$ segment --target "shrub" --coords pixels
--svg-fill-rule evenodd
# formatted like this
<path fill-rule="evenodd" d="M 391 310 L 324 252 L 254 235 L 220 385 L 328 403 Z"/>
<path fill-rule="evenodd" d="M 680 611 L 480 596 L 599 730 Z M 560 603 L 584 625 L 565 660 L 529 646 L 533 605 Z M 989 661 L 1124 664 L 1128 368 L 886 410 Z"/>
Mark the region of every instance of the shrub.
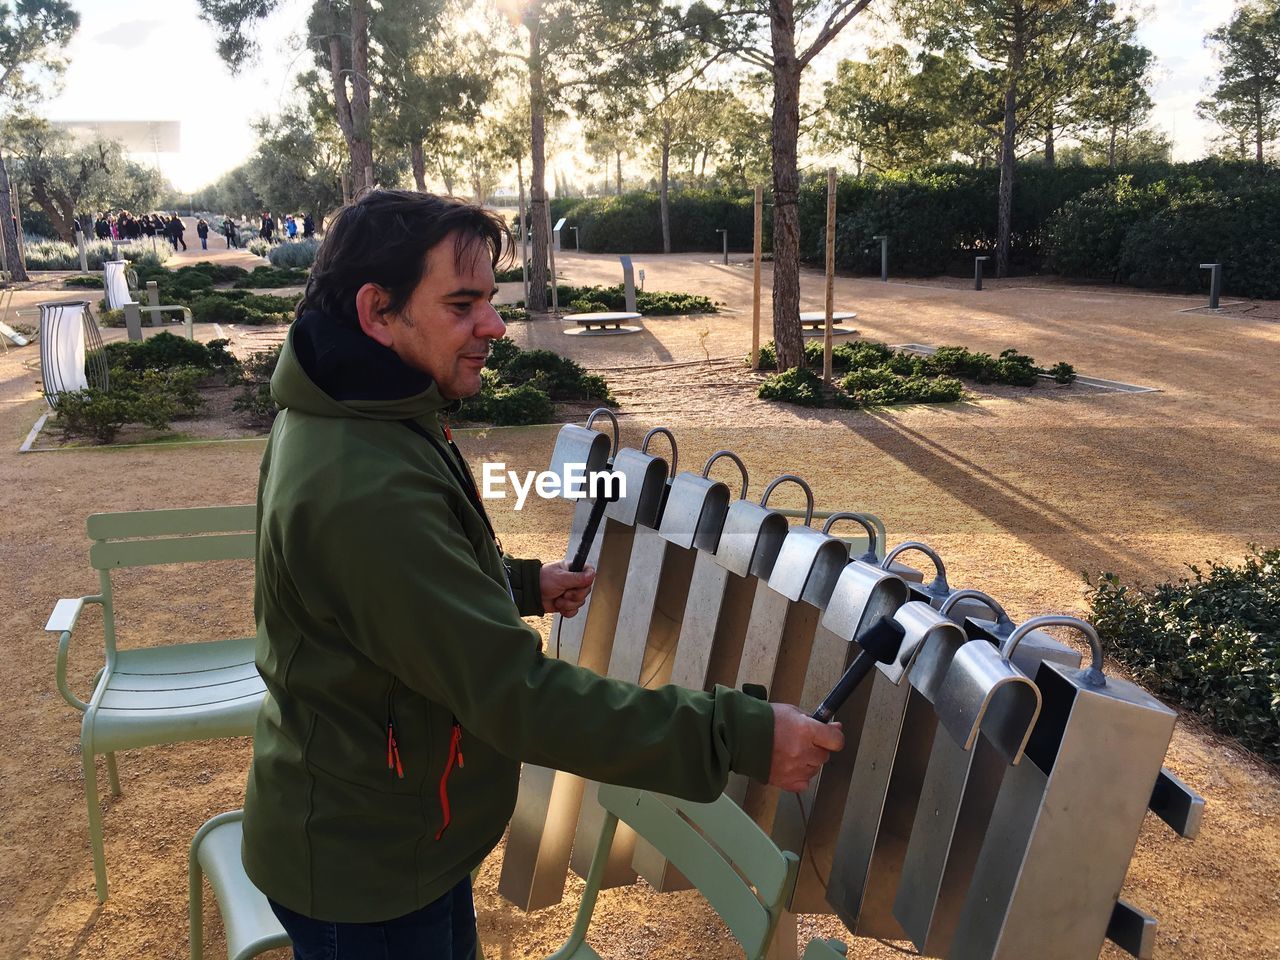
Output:
<path fill-rule="evenodd" d="M 60 241 L 28 236 L 25 241 L 28 270 L 80 270 L 78 246 Z M 167 243 L 158 244 L 154 253 L 149 242 L 138 241 L 130 244 L 120 243 L 120 257 L 130 261 L 135 268 L 140 265 L 160 266 L 167 260 L 171 252 Z M 108 241 L 93 240 L 86 243 L 88 269 L 101 272 L 103 262 L 115 259 L 112 244 Z"/>
<path fill-rule="evenodd" d="M 480 393 L 463 401 L 460 416 L 467 420 L 484 421 L 503 426 L 515 426 L 545 423 L 554 418 L 554 405 L 545 391 L 530 383 L 521 384 L 513 387 L 505 386 L 486 369 Z"/>
<path fill-rule="evenodd" d="M 858 369 L 848 374 L 840 385 L 847 395 L 851 406 L 866 407 L 913 403 L 933 403 L 952 402 L 962 399 L 964 395 L 963 384 L 955 378 L 943 376 L 931 377 L 915 374 L 904 376 L 894 372 L 885 367 Z"/>
<path fill-rule="evenodd" d="M 647 316 L 666 316 L 717 312 L 714 303 L 710 298 L 700 295 L 658 291 L 636 291 L 636 311 Z M 597 310 L 622 311 L 626 309 L 625 291 L 623 285 L 608 287 L 597 286 L 579 287 L 560 284 L 556 289 L 557 302 L 572 309 L 575 302 L 592 303 Z"/>
<path fill-rule="evenodd" d="M 587 313 L 608 312 L 609 308 L 607 304 L 594 300 L 579 299 L 571 302 L 568 306 L 568 310 L 573 313 Z"/>
<path fill-rule="evenodd" d="M 256 237 L 249 240 L 244 247 L 254 254 L 265 259 L 269 259 L 269 254 L 274 245 L 260 238 Z"/>
<path fill-rule="evenodd" d="M 196 322 L 257 325 L 288 323 L 294 319 L 295 301 L 291 298 L 252 294 L 242 290 L 212 292 L 200 297 L 189 305 Z"/>
<path fill-rule="evenodd" d="M 777 400 L 807 407 L 820 407 L 824 405 L 822 379 L 812 371 L 805 368 L 794 368 L 787 371 L 767 377 L 758 390 L 757 395 L 760 399 Z"/>
<path fill-rule="evenodd" d="M 271 246 L 265 254 L 272 266 L 279 268 L 310 268 L 314 262 L 321 241 L 315 238 L 287 241 Z"/>
<path fill-rule="evenodd" d="M 1088 587 L 1092 618 L 1111 654 L 1129 666 L 1137 680 L 1161 698 L 1173 700 L 1271 762 L 1280 762 L 1280 549 L 1253 548 L 1240 567 L 1212 561 L 1206 570 L 1190 565 L 1191 577 L 1141 590 L 1122 584 L 1116 574 L 1106 573 Z"/>
<path fill-rule="evenodd" d="M 106 344 L 104 348 L 109 368 L 134 371 L 155 370 L 166 370 L 183 367 L 195 367 L 209 372 L 236 362 L 226 350 L 227 340 L 216 340 L 206 345 L 165 332 L 160 333 L 140 341 L 117 341 Z"/>
<path fill-rule="evenodd" d="M 106 309 L 100 311 L 98 317 L 98 321 L 101 326 L 110 327 L 122 327 L 126 326 L 126 319 L 123 309 Z"/>
<path fill-rule="evenodd" d="M 95 289 L 101 290 L 104 285 L 104 279 L 100 276 L 85 276 L 81 275 L 66 278 L 62 282 L 65 287 Z"/>
<path fill-rule="evenodd" d="M 503 321 L 507 323 L 516 322 L 524 322 L 529 320 L 529 313 L 525 308 L 521 307 L 499 304 L 495 304 L 495 308 Z"/>
<path fill-rule="evenodd" d="M 64 441 L 79 436 L 87 437 L 100 444 L 110 443 L 118 434 L 121 427 L 133 419 L 132 405 L 124 398 L 93 387 L 79 392 L 65 392 L 59 395 L 52 405 L 57 415 L 57 423 Z"/>
<path fill-rule="evenodd" d="M 195 264 L 183 267 L 174 272 L 178 276 L 189 272 L 205 274 L 215 283 L 232 283 L 242 280 L 249 276 L 249 272 L 239 266 L 217 264 L 207 261 L 200 261 Z"/>
<path fill-rule="evenodd" d="M 234 287 L 244 289 L 267 289 L 303 285 L 308 281 L 309 270 L 291 267 L 279 268 L 268 266 L 259 266 L 235 280 Z"/>
<path fill-rule="evenodd" d="M 588 252 L 642 253 L 661 252 L 663 248 L 659 203 L 657 193 L 633 192 L 622 195 L 578 201 L 556 212 L 566 217 L 565 231 L 578 226 L 581 249 Z M 753 238 L 753 201 L 751 197 L 697 190 L 673 192 L 669 200 L 671 248 L 673 252 L 722 250 L 722 239 L 716 230 L 724 228 L 729 231 L 730 249 L 750 252 Z"/>
<path fill-rule="evenodd" d="M 1061 385 L 1068 385 L 1072 383 L 1078 378 L 1074 368 L 1071 364 L 1064 362 L 1059 362 L 1046 371 L 1053 378 L 1055 382 Z"/>
<path fill-rule="evenodd" d="M 245 419 L 252 424 L 260 426 L 271 425 L 279 411 L 272 395 L 269 383 L 245 383 L 241 394 L 233 399 L 232 406 L 235 411 L 244 415 Z"/>

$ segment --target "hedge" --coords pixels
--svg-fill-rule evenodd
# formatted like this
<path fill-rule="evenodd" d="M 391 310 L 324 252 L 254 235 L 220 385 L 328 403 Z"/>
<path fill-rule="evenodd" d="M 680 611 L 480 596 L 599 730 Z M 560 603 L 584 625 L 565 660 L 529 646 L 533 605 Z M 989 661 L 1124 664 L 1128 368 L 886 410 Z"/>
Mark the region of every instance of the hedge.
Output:
<path fill-rule="evenodd" d="M 556 202 L 552 204 L 552 219 L 567 218 L 561 241 L 568 245 L 572 243 L 571 227 L 577 227 L 581 249 L 586 252 L 619 253 L 654 253 L 663 251 L 659 198 L 656 193 L 632 192 L 608 197 Z M 751 251 L 753 239 L 753 198 L 699 190 L 674 192 L 669 195 L 669 208 L 672 252 L 719 251 L 724 243 L 717 229 L 728 228 L 730 250 Z"/>
<path fill-rule="evenodd" d="M 1280 762 L 1280 549 L 1260 550 L 1256 546 L 1239 567 L 1211 561 L 1207 570 L 1190 565 L 1191 577 L 1141 590 L 1124 584 L 1113 574 L 1104 574 L 1090 588 L 1089 601 L 1093 620 L 1109 653 L 1130 667 L 1136 679 L 1162 699 L 1174 701 L 1273 763 Z"/>

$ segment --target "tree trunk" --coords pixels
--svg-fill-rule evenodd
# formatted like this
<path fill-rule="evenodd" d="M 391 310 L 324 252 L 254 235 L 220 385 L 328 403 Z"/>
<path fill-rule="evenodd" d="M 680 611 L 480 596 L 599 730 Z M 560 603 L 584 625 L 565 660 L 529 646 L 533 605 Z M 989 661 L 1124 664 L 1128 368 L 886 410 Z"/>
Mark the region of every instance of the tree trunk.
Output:
<path fill-rule="evenodd" d="M 1262 103 L 1261 92 L 1255 94 L 1257 123 L 1255 143 L 1256 147 L 1256 162 L 1260 165 L 1265 163 L 1264 148 L 1264 126 L 1266 119 L 1266 112 Z"/>
<path fill-rule="evenodd" d="M 1045 130 L 1044 153 L 1044 160 L 1046 168 L 1051 170 L 1056 167 L 1056 151 L 1055 130 L 1054 121 L 1051 119 L 1046 126 Z"/>
<path fill-rule="evenodd" d="M 616 194 L 621 195 L 623 190 L 622 183 L 622 150 L 616 150 Z"/>
<path fill-rule="evenodd" d="M 530 311 L 543 312 L 548 308 L 547 292 L 549 239 L 547 235 L 548 215 L 545 179 L 546 166 L 545 151 L 545 101 L 539 31 L 540 27 L 541 0 L 534 0 L 527 9 L 524 20 L 529 32 L 529 56 L 531 155 L 530 214 L 532 242 L 530 288 L 527 306 Z"/>
<path fill-rule="evenodd" d="M 1009 269 L 1015 170 L 1016 166 L 1017 100 L 1016 71 L 1011 61 L 1010 72 L 1005 92 L 1004 123 L 1001 147 L 996 261 L 996 276 L 1007 277 Z"/>
<path fill-rule="evenodd" d="M 664 133 L 662 145 L 659 193 L 661 230 L 664 254 L 671 254 L 671 247 L 669 209 L 669 177 L 670 143 L 669 122 L 664 120 Z"/>
<path fill-rule="evenodd" d="M 455 177 L 453 169 L 443 164 L 440 169 L 441 177 L 445 186 L 445 192 L 447 196 L 454 196 L 454 190 Z"/>
<path fill-rule="evenodd" d="M 3 230 L 6 263 L 4 267 L 15 281 L 28 281 L 29 277 L 23 265 L 20 252 L 19 241 L 14 224 L 14 217 L 11 199 L 11 185 L 3 154 L 0 152 L 0 222 L 0 230 Z"/>
<path fill-rule="evenodd" d="M 1108 147 L 1108 161 L 1109 169 L 1115 171 L 1117 164 L 1117 151 L 1118 125 L 1113 123 L 1110 128 L 1109 142 Z"/>
<path fill-rule="evenodd" d="M 46 184 L 39 181 L 34 181 L 28 184 L 31 194 L 32 203 L 44 213 L 62 241 L 71 244 L 75 243 L 73 230 L 74 210 L 75 205 L 71 198 L 63 194 L 56 196 L 50 195 Z"/>
<path fill-rule="evenodd" d="M 418 191 L 423 193 L 427 192 L 426 179 L 426 165 L 424 148 L 421 140 L 411 144 L 411 163 L 415 184 Z"/>
<path fill-rule="evenodd" d="M 803 366 L 803 341 L 799 319 L 799 225 L 798 212 L 799 180 L 797 154 L 800 115 L 799 108 L 800 66 L 795 53 L 795 32 L 793 0 L 770 0 L 774 101 L 773 105 L 771 154 L 774 196 L 773 252 L 773 324 L 779 371 Z"/>
<path fill-rule="evenodd" d="M 341 40 L 338 36 L 329 37 L 329 57 L 330 77 L 338 124 L 347 145 L 353 196 L 358 197 L 362 190 L 372 185 L 373 156 L 370 135 L 370 97 L 368 75 L 368 0 L 352 0 L 351 15 L 352 64 L 350 70 L 345 69 Z M 349 74 L 353 96 L 348 94 L 347 81 Z"/>

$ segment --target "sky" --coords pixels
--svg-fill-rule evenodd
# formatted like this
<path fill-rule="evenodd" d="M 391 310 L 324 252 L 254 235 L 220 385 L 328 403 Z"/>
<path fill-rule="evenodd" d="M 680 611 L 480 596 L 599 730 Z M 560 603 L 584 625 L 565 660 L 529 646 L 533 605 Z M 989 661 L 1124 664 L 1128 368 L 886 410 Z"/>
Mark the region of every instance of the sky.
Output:
<path fill-rule="evenodd" d="M 196 0 L 74 0 L 83 22 L 67 53 L 70 61 L 61 92 L 45 103 L 42 113 L 54 120 L 175 120 L 182 126 L 179 152 L 138 155 L 140 160 L 154 162 L 181 191 L 196 190 L 246 159 L 254 149 L 253 119 L 275 112 L 291 95 L 293 75 L 310 67 L 310 57 L 299 50 L 298 36 L 311 0 L 288 0 L 256 31 L 263 55 L 234 78 L 216 53 L 214 31 L 199 19 Z M 1235 4 L 1229 0 L 1136 0 L 1133 8 L 1141 23 L 1139 38 L 1157 55 L 1153 122 L 1173 139 L 1175 160 L 1193 159 L 1204 154 L 1211 131 L 1195 114 L 1195 103 L 1204 95 L 1216 69 L 1203 37 L 1228 19 Z M 828 72 L 836 59 L 856 48 L 861 38 L 853 33 L 825 51 L 816 71 Z"/>

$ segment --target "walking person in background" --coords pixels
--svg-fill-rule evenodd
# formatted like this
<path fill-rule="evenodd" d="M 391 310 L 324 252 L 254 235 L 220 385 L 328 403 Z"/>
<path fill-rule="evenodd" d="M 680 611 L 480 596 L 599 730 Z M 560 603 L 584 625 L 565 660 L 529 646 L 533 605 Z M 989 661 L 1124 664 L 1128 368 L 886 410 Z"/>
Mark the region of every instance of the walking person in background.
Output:
<path fill-rule="evenodd" d="M 187 249 L 184 238 L 185 228 L 176 211 L 168 222 L 168 232 L 175 252 L 180 244 L 184 253 Z"/>
<path fill-rule="evenodd" d="M 287 215 L 285 223 L 285 231 L 288 239 L 292 240 L 296 238 L 297 232 L 297 226 L 296 221 L 293 215 Z"/>
<path fill-rule="evenodd" d="M 260 231 L 259 236 L 264 240 L 271 244 L 275 231 L 275 226 L 274 221 L 269 211 L 263 211 Z"/>
<path fill-rule="evenodd" d="M 229 250 L 233 245 L 233 239 L 235 231 L 235 225 L 228 215 L 222 223 L 222 231 L 226 239 L 226 245 Z"/>
<path fill-rule="evenodd" d="M 106 240 L 110 239 L 111 233 L 108 214 L 104 212 L 98 218 L 95 223 L 95 234 L 99 240 Z"/>
<path fill-rule="evenodd" d="M 303 238 L 308 239 L 314 237 L 315 233 L 315 224 L 311 213 L 304 214 L 303 225 Z"/>
<path fill-rule="evenodd" d="M 209 224 L 202 216 L 198 221 L 196 227 L 197 234 L 201 243 L 202 250 L 208 250 L 208 244 Z"/>

